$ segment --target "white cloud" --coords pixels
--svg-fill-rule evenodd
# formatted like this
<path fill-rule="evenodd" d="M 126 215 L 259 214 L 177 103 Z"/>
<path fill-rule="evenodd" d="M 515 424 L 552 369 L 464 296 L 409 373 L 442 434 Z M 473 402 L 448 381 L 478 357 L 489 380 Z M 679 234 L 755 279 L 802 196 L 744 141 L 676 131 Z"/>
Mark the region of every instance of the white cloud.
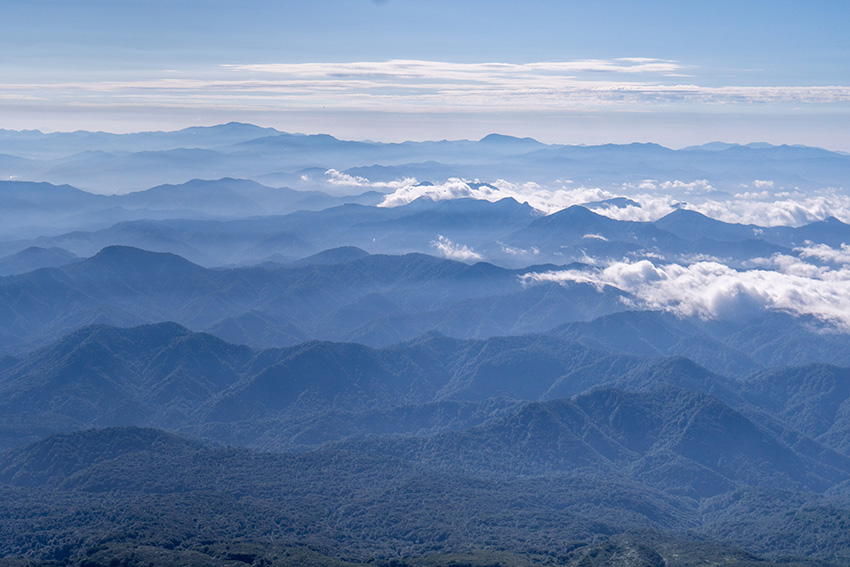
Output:
<path fill-rule="evenodd" d="M 536 247 L 533 246 L 529 249 L 525 249 L 516 247 L 512 247 L 501 242 L 498 242 L 503 253 L 511 255 L 517 256 L 540 255 L 540 250 Z"/>
<path fill-rule="evenodd" d="M 850 88 L 842 86 L 733 86 L 707 87 L 696 84 L 670 83 L 669 78 L 682 76 L 689 67 L 675 61 L 643 58 L 621 58 L 608 60 L 596 59 L 555 62 L 535 62 L 523 64 L 493 63 L 460 63 L 414 60 L 395 60 L 370 62 L 231 65 L 225 68 L 237 73 L 248 73 L 270 84 L 282 83 L 325 93 L 329 89 L 346 90 L 350 93 L 394 89 L 401 95 L 410 94 L 414 96 L 435 95 L 445 103 L 453 106 L 475 101 L 479 105 L 484 99 L 500 107 L 510 101 L 523 101 L 536 107 L 557 108 L 564 104 L 585 104 L 639 102 L 697 102 L 710 104 L 784 102 L 845 102 L 850 99 Z M 630 81 L 615 80 L 618 75 L 630 76 Z M 648 76 L 652 80 L 635 81 L 638 75 Z"/>
<path fill-rule="evenodd" d="M 544 188 L 533 182 L 518 184 L 502 180 L 498 180 L 490 184 L 481 185 L 464 179 L 450 178 L 446 182 L 432 185 L 407 185 L 385 196 L 379 207 L 393 207 L 407 204 L 421 197 L 436 201 L 463 198 L 470 198 L 495 202 L 505 198 L 513 198 L 519 202 L 528 204 L 539 211 L 549 214 L 573 205 L 608 199 L 616 196 L 616 194 L 597 188 L 580 187 L 572 189 L 563 188 L 553 189 Z"/>
<path fill-rule="evenodd" d="M 565 74 L 590 73 L 655 74 L 679 76 L 687 67 L 675 61 L 646 58 L 619 58 L 610 60 L 591 59 L 568 61 L 535 62 L 524 64 L 494 63 L 463 63 L 417 60 L 394 60 L 370 62 L 330 63 L 292 63 L 237 65 L 224 66 L 232 69 L 262 74 L 281 75 L 305 79 L 348 77 L 381 80 L 402 78 L 435 80 L 482 79 L 496 79 L 512 76 L 561 75 Z"/>
<path fill-rule="evenodd" d="M 687 182 L 679 180 L 672 180 L 659 182 L 658 180 L 645 180 L 636 185 L 624 184 L 624 190 L 630 190 L 636 188 L 642 190 L 661 191 L 665 192 L 704 193 L 716 190 L 706 179 L 704 179 Z"/>
<path fill-rule="evenodd" d="M 722 199 L 712 198 L 710 191 L 691 202 L 683 204 L 679 198 L 688 196 L 677 193 L 667 194 L 660 190 L 656 193 L 630 194 L 627 187 L 622 195 L 638 203 L 640 207 L 630 206 L 618 208 L 593 207 L 594 212 L 619 220 L 654 221 L 671 212 L 680 206 L 699 212 L 709 217 L 729 223 L 752 224 L 765 227 L 774 226 L 799 226 L 833 216 L 850 224 L 850 196 L 839 190 L 831 189 L 802 193 L 771 194 L 765 191 L 756 193 L 741 193 Z M 666 182 L 655 186 L 673 187 L 682 182 Z"/>
<path fill-rule="evenodd" d="M 850 222 L 850 196 L 836 190 L 827 189 L 814 194 L 790 193 L 754 197 L 746 193 L 747 197 L 722 200 L 708 200 L 696 205 L 688 205 L 688 208 L 696 210 L 710 217 L 727 222 L 743 224 L 753 224 L 761 226 L 798 226 L 833 216 L 845 222 Z"/>
<path fill-rule="evenodd" d="M 833 216 L 850 224 L 850 197 L 843 190 L 827 189 L 807 193 L 793 192 L 771 193 L 767 191 L 740 193 L 722 198 L 715 198 L 716 189 L 706 180 L 685 181 L 679 180 L 646 180 L 633 184 L 625 184 L 617 191 L 585 186 L 573 187 L 565 181 L 558 187 L 544 187 L 534 182 L 518 183 L 498 180 L 488 185 L 480 185 L 464 179 L 452 178 L 443 183 L 432 185 L 403 184 L 406 180 L 397 182 L 401 187 L 385 196 L 380 206 L 389 207 L 407 204 L 422 196 L 436 201 L 469 197 L 494 202 L 507 197 L 526 203 L 545 214 L 550 214 L 574 205 L 603 201 L 618 197 L 625 197 L 638 204 L 619 207 L 602 205 L 588 207 L 594 212 L 613 219 L 647 222 L 657 220 L 682 206 L 723 222 L 764 226 L 798 226 Z M 694 202 L 682 203 L 683 197 Z"/>
<path fill-rule="evenodd" d="M 489 187 L 475 188 L 471 187 L 467 181 L 459 178 L 450 178 L 445 183 L 434 185 L 421 185 L 413 184 L 404 186 L 386 195 L 378 206 L 383 207 L 394 207 L 408 204 L 419 198 L 426 198 L 435 201 L 465 198 L 472 198 L 491 201 L 495 201 L 502 197 L 493 198 L 499 191 Z"/>
<path fill-rule="evenodd" d="M 850 85 L 821 86 L 703 86 L 697 77 L 684 84 L 680 79 L 687 73 L 701 70 L 676 61 L 633 57 L 515 64 L 503 63 L 459 63 L 436 61 L 399 60 L 338 63 L 283 63 L 220 65 L 212 67 L 162 71 L 128 70 L 123 78 L 95 81 L 82 77 L 78 80 L 48 83 L 3 83 L 0 87 L 0 99 L 21 102 L 29 101 L 33 107 L 56 104 L 79 106 L 150 107 L 258 111 L 321 109 L 397 112 L 509 112 L 580 111 L 613 108 L 629 108 L 733 104 L 830 105 L 850 102 Z"/>
<path fill-rule="evenodd" d="M 832 248 L 825 244 L 810 244 L 807 246 L 794 249 L 802 258 L 813 258 L 822 262 L 844 265 L 850 265 L 850 246 L 846 243 L 842 243 L 838 249 Z"/>
<path fill-rule="evenodd" d="M 668 311 L 681 316 L 709 319 L 737 319 L 752 315 L 766 309 L 779 310 L 799 315 L 811 315 L 850 331 L 850 267 L 847 263 L 838 269 L 814 266 L 792 256 L 777 256 L 768 261 L 777 269 L 754 269 L 738 271 L 717 262 L 701 261 L 687 265 L 654 263 L 648 260 L 633 262 L 615 262 L 603 268 L 596 268 L 527 274 L 520 278 L 527 284 L 546 281 L 588 283 L 599 287 L 612 286 L 632 294 L 628 301 L 635 307 Z M 837 253 L 843 258 L 849 250 L 843 246 Z M 822 255 L 830 255 L 825 250 L 821 250 Z"/>
<path fill-rule="evenodd" d="M 762 200 L 770 198 L 771 194 L 766 191 L 754 192 L 749 192 L 737 193 L 733 196 L 737 199 L 749 199 Z M 746 187 L 745 183 L 743 186 Z"/>
<path fill-rule="evenodd" d="M 644 195 L 629 195 L 629 199 L 638 203 L 637 206 L 630 204 L 624 207 L 591 207 L 590 209 L 598 214 L 617 220 L 649 222 L 656 220 L 674 211 L 678 201 L 670 196 L 666 196 Z"/>
<path fill-rule="evenodd" d="M 476 253 L 468 246 L 459 244 L 452 241 L 448 238 L 442 235 L 438 235 L 437 240 L 431 242 L 431 245 L 441 254 L 446 258 L 456 260 L 464 261 L 481 260 L 482 256 Z"/>
<path fill-rule="evenodd" d="M 357 187 L 365 187 L 377 189 L 396 189 L 415 185 L 419 182 L 414 178 L 407 178 L 386 182 L 374 182 L 364 177 L 358 176 L 353 176 L 339 171 L 335 169 L 330 169 L 325 172 L 326 179 L 333 185 Z"/>

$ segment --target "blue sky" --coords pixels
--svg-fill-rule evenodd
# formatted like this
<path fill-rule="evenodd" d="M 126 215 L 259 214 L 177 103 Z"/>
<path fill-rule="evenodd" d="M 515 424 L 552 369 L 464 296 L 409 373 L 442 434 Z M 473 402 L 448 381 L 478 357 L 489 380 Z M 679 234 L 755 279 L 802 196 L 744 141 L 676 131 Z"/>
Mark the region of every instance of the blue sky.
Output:
<path fill-rule="evenodd" d="M 300 132 L 327 132 L 341 137 L 389 140 L 479 137 L 493 131 L 565 143 L 652 141 L 675 147 L 714 140 L 802 143 L 850 151 L 850 8 L 845 1 L 794 2 L 528 1 L 329 0 L 288 2 L 172 1 L 5 1 L 0 29 L 0 128 L 95 129 L 118 131 L 165 129 L 238 120 Z"/>

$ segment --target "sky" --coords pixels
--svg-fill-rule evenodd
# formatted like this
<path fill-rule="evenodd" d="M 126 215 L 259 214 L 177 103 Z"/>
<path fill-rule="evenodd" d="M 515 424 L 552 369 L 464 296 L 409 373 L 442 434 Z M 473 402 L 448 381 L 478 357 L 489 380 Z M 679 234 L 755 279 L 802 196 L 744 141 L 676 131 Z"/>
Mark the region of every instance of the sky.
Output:
<path fill-rule="evenodd" d="M 478 138 L 492 132 L 531 137 L 551 143 L 657 142 L 673 148 L 713 141 L 807 144 L 850 152 L 850 5 L 845 1 L 627 1 L 377 0 L 265 1 L 5 0 L 0 26 L 0 129 L 142 131 L 242 121 L 292 132 L 327 133 L 343 138 L 385 141 Z"/>

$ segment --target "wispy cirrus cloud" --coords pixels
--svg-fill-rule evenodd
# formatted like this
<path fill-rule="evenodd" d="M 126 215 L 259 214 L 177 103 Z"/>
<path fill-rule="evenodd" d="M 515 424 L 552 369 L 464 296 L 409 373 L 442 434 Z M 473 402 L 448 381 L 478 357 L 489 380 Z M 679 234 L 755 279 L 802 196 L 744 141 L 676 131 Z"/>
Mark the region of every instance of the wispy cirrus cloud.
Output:
<path fill-rule="evenodd" d="M 829 104 L 850 102 L 850 85 L 821 86 L 746 85 L 706 86 L 703 70 L 674 60 L 632 57 L 539 62 L 517 64 L 496 62 L 473 63 L 409 60 L 346 62 L 231 64 L 191 70 L 146 71 L 128 80 L 89 80 L 30 83 L 4 82 L 0 87 L 0 98 L 24 101 L 36 97 L 45 101 L 94 106 L 108 102 L 117 105 L 159 104 L 174 107 L 197 105 L 204 108 L 263 109 L 285 108 L 289 110 L 323 108 L 401 112 L 494 111 L 528 112 L 550 110 L 571 110 L 688 104 L 713 105 L 744 104 Z"/>
<path fill-rule="evenodd" d="M 630 74 L 644 74 L 649 73 L 680 77 L 688 67 L 676 61 L 648 58 L 617 58 L 608 60 L 602 59 L 589 59 L 570 61 L 556 61 L 519 64 L 491 62 L 487 63 L 465 63 L 413 60 L 393 60 L 376 62 L 326 63 L 285 63 L 234 65 L 225 66 L 232 69 L 297 77 L 326 78 L 355 77 L 387 79 L 415 78 L 422 79 L 464 80 L 481 79 L 493 80 L 513 75 L 528 76 L 551 74 L 607 73 Z"/>

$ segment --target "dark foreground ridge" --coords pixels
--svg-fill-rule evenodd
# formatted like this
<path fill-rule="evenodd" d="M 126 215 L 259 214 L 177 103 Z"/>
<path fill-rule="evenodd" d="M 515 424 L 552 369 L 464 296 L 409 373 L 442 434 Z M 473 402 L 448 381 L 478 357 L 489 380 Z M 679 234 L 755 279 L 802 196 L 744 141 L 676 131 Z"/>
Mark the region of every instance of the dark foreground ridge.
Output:
<path fill-rule="evenodd" d="M 648 565 L 690 565 L 684 560 L 727 557 L 767 566 L 760 558 L 806 557 L 841 566 L 850 543 L 844 526 L 850 521 L 849 369 L 821 364 L 759 371 L 743 381 L 717 375 L 683 357 L 652 358 L 607 352 L 546 334 L 461 341 L 436 333 L 380 350 L 356 344 L 312 341 L 284 349 L 253 350 L 169 322 L 124 329 L 99 325 L 81 329 L 21 359 L 8 360 L 0 375 L 6 452 L 0 455 L 0 490 L 2 494 L 0 553 L 39 560 L 100 561 L 227 561 L 228 545 L 256 561 L 307 561 L 310 552 L 316 561 L 458 561 L 461 553 L 469 564 L 490 564 L 615 565 L 625 557 L 638 557 Z"/>
<path fill-rule="evenodd" d="M 388 566 L 409 565 L 659 565 L 778 565 L 731 546 L 711 542 L 693 530 L 695 508 L 683 509 L 683 502 L 631 484 L 578 477 L 490 479 L 339 448 L 299 455 L 278 455 L 207 446 L 155 430 L 129 427 L 88 431 L 52 437 L 2 456 L 0 472 L 3 482 L 0 521 L 0 548 L 5 556 L 30 557 L 2 560 L 4 565 L 312 565 L 374 564 Z M 819 562 L 783 561 L 781 565 L 828 565 Z"/>

